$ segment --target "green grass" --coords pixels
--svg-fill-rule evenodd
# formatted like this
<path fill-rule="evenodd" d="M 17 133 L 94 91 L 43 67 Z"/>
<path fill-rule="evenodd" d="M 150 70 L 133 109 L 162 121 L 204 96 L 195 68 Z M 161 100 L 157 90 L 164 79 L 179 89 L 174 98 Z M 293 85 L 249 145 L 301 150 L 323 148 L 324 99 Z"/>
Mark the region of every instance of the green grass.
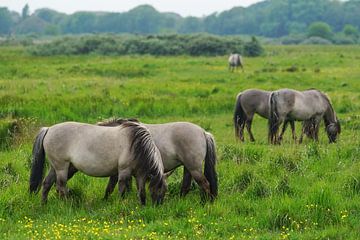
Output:
<path fill-rule="evenodd" d="M 0 150 L 0 239 L 44 238 L 51 239 L 132 239 L 244 239 L 357 239 L 360 234 L 360 89 L 359 46 L 298 46 L 294 47 L 272 46 L 267 48 L 267 56 L 255 58 L 245 58 L 245 72 L 231 73 L 227 71 L 227 57 L 161 57 L 139 56 L 107 57 L 94 55 L 82 56 L 33 57 L 20 48 L 0 48 L 0 137 L 5 144 Z M 219 196 L 215 203 L 202 205 L 198 188 L 194 185 L 189 195 L 184 198 L 178 197 L 183 169 L 179 169 L 168 179 L 169 187 L 164 204 L 160 206 L 140 206 L 134 191 L 121 200 L 115 192 L 107 202 L 102 200 L 107 180 L 78 174 L 67 184 L 74 192 L 68 200 L 59 199 L 54 189 L 50 191 L 48 205 L 42 206 L 39 195 L 31 196 L 27 192 L 32 143 L 39 127 L 69 120 L 93 123 L 112 116 L 137 117 L 145 123 L 159 123 L 173 121 L 190 121 L 200 125 L 215 136 L 218 154 Z M 260 88 L 270 90 L 286 87 L 298 89 L 317 88 L 326 92 L 331 98 L 342 124 L 342 132 L 338 143 L 329 145 L 323 129 L 320 130 L 320 143 L 315 143 L 306 139 L 303 145 L 293 144 L 289 130 L 281 146 L 267 145 L 267 122 L 259 117 L 254 118 L 253 129 L 257 143 L 240 143 L 235 141 L 232 123 L 233 108 L 236 94 L 248 88 Z M 10 130 L 14 123 L 17 131 Z"/>

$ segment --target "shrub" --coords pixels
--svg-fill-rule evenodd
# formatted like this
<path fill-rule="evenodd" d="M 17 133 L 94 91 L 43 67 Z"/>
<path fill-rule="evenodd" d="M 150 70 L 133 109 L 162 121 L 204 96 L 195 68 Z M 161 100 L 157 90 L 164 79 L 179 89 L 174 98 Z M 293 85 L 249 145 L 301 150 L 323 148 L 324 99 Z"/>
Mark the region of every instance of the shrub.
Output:
<path fill-rule="evenodd" d="M 311 44 L 320 45 L 328 45 L 332 44 L 332 42 L 326 39 L 319 37 L 309 37 L 311 38 L 305 39 L 305 40 L 301 42 L 301 44 L 306 45 L 313 45 Z"/>
<path fill-rule="evenodd" d="M 245 43 L 244 48 L 244 55 L 247 56 L 254 57 L 262 55 L 264 51 L 263 47 L 262 47 L 257 39 L 253 36 L 250 42 Z"/>
<path fill-rule="evenodd" d="M 323 22 L 315 22 L 311 24 L 308 29 L 308 36 L 311 37 L 318 37 L 326 39 L 331 39 L 333 34 L 331 28 L 327 23 Z"/>
<path fill-rule="evenodd" d="M 353 38 L 349 36 L 343 35 L 339 35 L 335 36 L 333 40 L 335 44 L 347 45 L 351 44 L 355 44 L 356 42 L 357 41 Z"/>
<path fill-rule="evenodd" d="M 49 43 L 39 44 L 28 49 L 31 54 L 44 56 L 53 55 L 75 55 L 95 53 L 99 54 L 108 55 L 139 54 L 162 55 L 160 56 L 173 55 L 190 55 L 197 56 L 202 55 L 211 56 L 224 55 L 235 52 L 249 56 L 257 56 L 263 53 L 263 49 L 255 37 L 251 42 L 244 44 L 242 40 L 238 37 L 223 37 L 206 34 L 197 34 L 195 35 L 124 35 L 119 36 L 111 35 L 87 35 L 79 37 L 67 37 L 62 39 L 58 39 Z"/>

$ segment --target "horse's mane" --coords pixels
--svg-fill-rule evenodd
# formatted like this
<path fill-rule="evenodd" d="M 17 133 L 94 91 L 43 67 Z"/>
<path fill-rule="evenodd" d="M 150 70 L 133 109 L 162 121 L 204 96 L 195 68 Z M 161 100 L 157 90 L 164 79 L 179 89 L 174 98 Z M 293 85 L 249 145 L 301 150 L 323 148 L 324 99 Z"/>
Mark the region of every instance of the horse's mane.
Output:
<path fill-rule="evenodd" d="M 310 90 L 314 90 L 318 92 L 318 94 L 319 92 L 321 96 L 325 99 L 329 106 L 332 112 L 334 113 L 334 109 L 333 109 L 331 101 L 329 96 L 325 93 L 320 90 L 319 90 L 315 88 L 308 88 L 310 89 L 306 89 L 306 91 Z"/>
<path fill-rule="evenodd" d="M 331 111 L 334 115 L 335 119 L 333 120 L 337 121 L 337 119 L 336 114 L 334 110 L 330 99 L 328 95 L 325 93 L 321 91 L 319 91 L 319 92 L 327 102 Z M 324 117 L 324 121 L 327 122 L 327 119 L 326 121 Z"/>
<path fill-rule="evenodd" d="M 151 182 L 155 183 L 161 181 L 162 177 L 163 169 L 163 165 L 162 160 L 155 156 L 156 152 L 156 146 L 154 142 L 150 133 L 147 128 L 141 125 L 139 120 L 135 118 L 117 118 L 113 117 L 113 118 L 106 119 L 101 122 L 98 122 L 96 125 L 100 126 L 111 127 L 121 126 L 125 128 L 130 128 L 131 130 L 132 140 L 131 147 L 133 150 L 138 165 L 137 168 L 141 170 L 145 174 L 150 174 L 153 178 Z"/>
<path fill-rule="evenodd" d="M 136 120 L 116 119 L 119 121 L 112 121 L 112 123 L 116 123 L 121 122 L 121 126 L 125 128 L 129 128 L 132 140 L 131 145 L 134 154 L 137 161 L 137 168 L 144 174 L 149 174 L 153 177 L 150 182 L 160 182 L 163 177 L 163 170 L 164 172 L 161 156 L 157 155 L 157 148 L 149 131 L 146 127 Z"/>
<path fill-rule="evenodd" d="M 96 125 L 101 126 L 108 126 L 110 127 L 122 125 L 128 122 L 139 123 L 139 120 L 135 118 L 121 118 L 111 117 L 113 118 L 106 119 L 100 122 L 96 123 Z"/>

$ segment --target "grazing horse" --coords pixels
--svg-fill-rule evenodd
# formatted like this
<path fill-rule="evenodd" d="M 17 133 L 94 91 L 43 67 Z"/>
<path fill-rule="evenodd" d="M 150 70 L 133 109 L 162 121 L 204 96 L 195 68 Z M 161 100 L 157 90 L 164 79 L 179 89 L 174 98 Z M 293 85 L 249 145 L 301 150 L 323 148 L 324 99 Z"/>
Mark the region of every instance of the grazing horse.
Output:
<path fill-rule="evenodd" d="M 251 130 L 252 121 L 255 113 L 259 115 L 264 118 L 269 119 L 270 115 L 269 110 L 269 101 L 271 92 L 262 90 L 254 89 L 249 89 L 237 94 L 233 120 L 234 121 L 235 133 L 236 138 L 238 138 L 242 141 L 244 141 L 244 129 L 245 125 L 248 132 L 250 136 L 250 141 L 254 142 L 255 140 Z M 295 132 L 295 126 L 294 121 L 285 120 L 280 137 L 281 139 L 287 127 L 287 124 L 290 123 L 292 131 L 292 136 L 294 140 L 296 139 Z"/>
<path fill-rule="evenodd" d="M 270 99 L 270 107 L 269 130 L 269 141 L 274 144 L 280 143 L 281 139 L 277 138 L 277 134 L 279 126 L 285 119 L 289 119 L 293 121 L 304 121 L 300 141 L 301 143 L 304 132 L 308 135 L 310 134 L 316 141 L 320 122 L 323 118 L 325 125 L 325 129 L 327 133 L 330 143 L 336 142 L 337 137 L 341 131 L 340 123 L 332 106 L 330 100 L 325 94 L 318 90 L 314 89 L 307 90 L 302 92 L 290 89 L 282 89 L 271 93 Z"/>
<path fill-rule="evenodd" d="M 164 172 L 170 172 L 183 164 L 184 168 L 183 182 L 181 189 L 181 195 L 184 196 L 189 192 L 192 178 L 194 178 L 197 183 L 205 194 L 203 197 L 208 197 L 211 201 L 217 196 L 218 192 L 216 167 L 216 159 L 215 142 L 212 135 L 197 125 L 187 122 L 171 122 L 173 123 L 157 124 L 142 124 L 148 129 L 152 136 L 156 145 L 160 151 L 164 167 Z M 115 187 L 117 180 L 117 175 L 110 177 L 108 185 L 106 189 L 105 198 L 109 196 Z M 111 127 L 121 125 L 124 119 L 112 119 L 98 123 L 98 125 Z M 202 164 L 204 160 L 204 175 L 202 172 Z"/>
<path fill-rule="evenodd" d="M 43 182 L 42 201 L 46 203 L 49 190 L 56 180 L 56 186 L 60 196 L 67 196 L 68 192 L 66 185 L 67 180 L 78 170 L 88 175 L 96 177 L 105 177 L 112 176 L 116 174 L 119 180 L 119 192 L 123 197 L 126 187 L 126 180 L 133 175 L 136 177 L 139 197 L 141 204 L 145 204 L 146 199 L 145 184 L 146 180 L 150 177 L 150 184 L 149 186 L 153 203 L 157 204 L 162 202 L 167 188 L 163 171 L 163 166 L 160 153 L 155 144 L 148 130 L 143 126 L 137 123 L 128 121 L 117 127 L 111 128 L 92 125 L 83 123 L 71 122 L 60 123 L 47 128 L 42 128 L 36 138 L 33 148 L 33 156 L 30 180 L 30 192 L 37 192 L 41 187 L 46 154 L 51 165 L 49 173 Z"/>
<path fill-rule="evenodd" d="M 243 61 L 241 55 L 237 54 L 231 54 L 228 60 L 229 64 L 229 70 L 233 72 L 233 71 L 237 69 L 236 68 L 240 66 L 242 69 L 242 71 L 244 71 L 243 66 Z"/>

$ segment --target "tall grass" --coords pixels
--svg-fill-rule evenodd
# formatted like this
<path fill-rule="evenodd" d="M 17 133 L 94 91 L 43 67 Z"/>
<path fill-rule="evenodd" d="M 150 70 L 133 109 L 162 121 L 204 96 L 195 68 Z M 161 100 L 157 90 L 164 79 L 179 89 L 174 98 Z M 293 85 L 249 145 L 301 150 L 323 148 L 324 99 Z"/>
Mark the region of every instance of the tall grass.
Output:
<path fill-rule="evenodd" d="M 167 238 L 182 239 L 256 239 L 357 239 L 360 234 L 360 165 L 358 161 L 360 150 L 359 142 L 360 90 L 358 61 L 360 48 L 356 46 L 287 46 L 274 46 L 266 48 L 267 56 L 245 59 L 245 72 L 227 72 L 226 57 L 202 57 L 100 56 L 96 55 L 41 57 L 30 56 L 21 48 L 0 48 L 0 137 L 7 140 L 0 152 L 0 238 L 5 239 L 28 239 L 32 238 L 55 239 L 98 239 L 163 239 Z M 179 197 L 183 169 L 177 169 L 168 179 L 169 187 L 164 204 L 156 207 L 150 205 L 140 207 L 134 190 L 123 200 L 115 192 L 107 202 L 102 199 L 107 179 L 89 177 L 79 173 L 67 184 L 72 190 L 71 196 L 65 200 L 58 197 L 54 188 L 50 192 L 48 204 L 41 205 L 40 196 L 27 194 L 32 142 L 39 127 L 69 120 L 93 123 L 112 116 L 137 117 L 144 122 L 155 123 L 174 121 L 192 121 L 215 135 L 219 160 L 217 167 L 219 180 L 219 198 L 213 203 L 202 204 L 198 187 L 194 183 L 189 195 L 184 198 Z M 320 132 L 320 141 L 315 143 L 307 139 L 300 145 L 293 142 L 290 132 L 286 132 L 283 144 L 279 146 L 267 145 L 267 121 L 256 116 L 253 123 L 253 132 L 257 142 L 251 144 L 245 131 L 245 143 L 236 142 L 232 122 L 232 115 L 236 93 L 249 88 L 260 88 L 270 90 L 285 87 L 298 89 L 317 88 L 326 92 L 330 97 L 342 125 L 342 131 L 338 143 L 329 145 L 322 125 Z M 16 132 L 11 126 L 16 122 Z M 301 129 L 297 124 L 297 136 Z"/>

